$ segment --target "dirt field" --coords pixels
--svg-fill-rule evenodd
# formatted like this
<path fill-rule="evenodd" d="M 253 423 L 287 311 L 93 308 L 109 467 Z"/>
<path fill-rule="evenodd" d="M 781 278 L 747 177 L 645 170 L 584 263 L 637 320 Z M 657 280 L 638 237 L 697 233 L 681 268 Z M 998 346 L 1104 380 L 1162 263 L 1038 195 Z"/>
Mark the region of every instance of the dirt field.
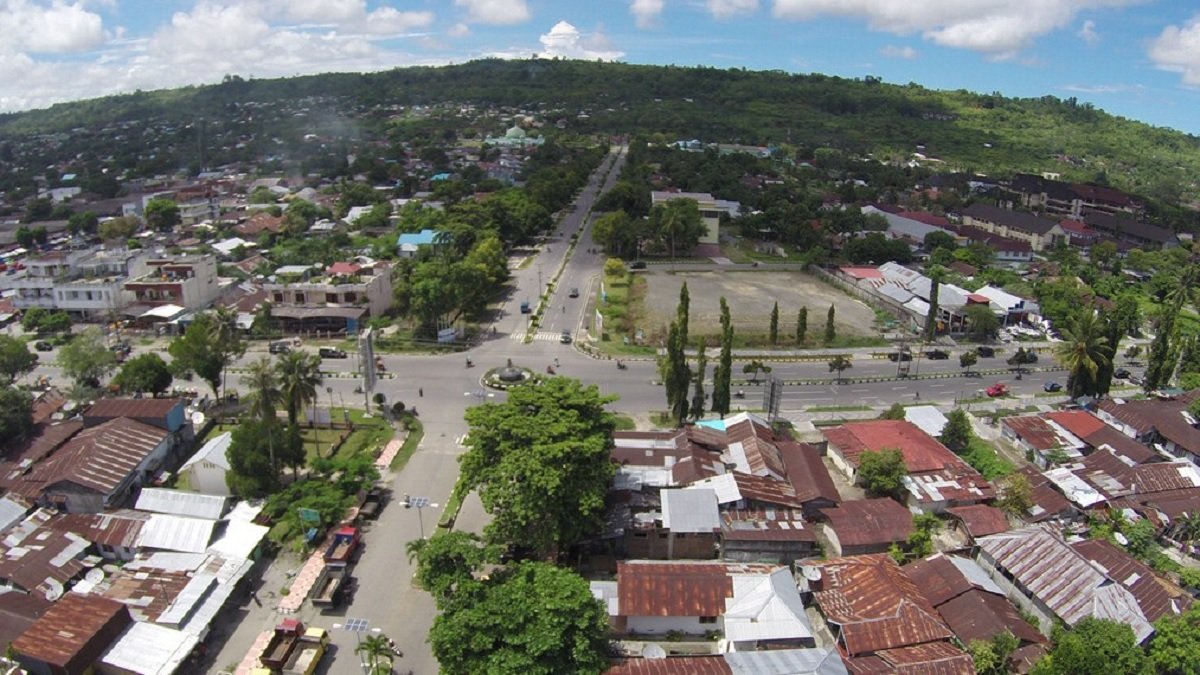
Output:
<path fill-rule="evenodd" d="M 772 305 L 778 300 L 780 310 L 779 331 L 781 336 L 794 334 L 797 312 L 801 306 L 808 306 L 808 332 L 810 336 L 823 334 L 829 304 L 835 305 L 835 322 L 839 335 L 870 336 L 876 334 L 873 328 L 875 315 L 872 308 L 805 272 L 778 272 L 734 271 L 730 272 L 703 272 L 655 273 L 644 276 L 648 283 L 645 308 L 647 334 L 656 334 L 675 317 L 681 285 L 687 281 L 690 299 L 690 321 L 689 330 L 692 335 L 716 335 L 719 331 L 719 298 L 726 297 L 736 331 L 751 333 L 767 333 Z"/>

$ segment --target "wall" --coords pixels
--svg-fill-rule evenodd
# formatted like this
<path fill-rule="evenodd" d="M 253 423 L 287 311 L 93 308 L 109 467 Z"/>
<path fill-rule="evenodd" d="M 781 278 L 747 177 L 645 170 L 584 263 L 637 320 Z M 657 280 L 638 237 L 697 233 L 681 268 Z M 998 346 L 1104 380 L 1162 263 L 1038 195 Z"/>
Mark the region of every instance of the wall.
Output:
<path fill-rule="evenodd" d="M 688 559 L 703 560 L 717 558 L 716 536 L 712 534 L 676 534 L 673 543 L 667 530 L 648 529 L 646 530 L 628 530 L 625 537 L 626 553 L 629 558 L 662 560 L 673 559 Z"/>
<path fill-rule="evenodd" d="M 723 631 L 723 617 L 717 617 L 715 623 L 702 624 L 699 617 L 639 617 L 629 616 L 626 622 L 626 629 L 628 633 L 643 634 L 665 634 L 672 631 L 692 635 L 702 635 L 710 631 Z"/>
<path fill-rule="evenodd" d="M 210 462 L 204 461 L 195 463 L 188 468 L 185 474 L 191 489 L 202 494 L 227 496 L 231 494 L 226 482 L 226 473 L 224 469 Z"/>

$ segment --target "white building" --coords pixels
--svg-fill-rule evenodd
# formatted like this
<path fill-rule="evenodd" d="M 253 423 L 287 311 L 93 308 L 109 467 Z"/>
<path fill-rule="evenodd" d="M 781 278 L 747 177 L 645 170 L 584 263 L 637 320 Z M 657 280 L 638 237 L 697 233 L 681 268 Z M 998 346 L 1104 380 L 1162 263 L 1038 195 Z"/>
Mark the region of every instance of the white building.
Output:
<path fill-rule="evenodd" d="M 123 309 L 133 301 L 133 294 L 126 291 L 124 285 L 127 279 L 145 273 L 147 256 L 142 251 L 121 249 L 95 249 L 87 251 L 55 251 L 27 260 L 25 277 L 12 281 L 14 307 L 22 309 L 37 307 L 67 311 L 82 318 L 99 318 Z"/>
<path fill-rule="evenodd" d="M 207 495 L 227 496 L 231 494 L 226 482 L 226 474 L 231 468 L 226 454 L 231 443 L 231 432 L 225 432 L 210 439 L 182 465 L 179 471 L 180 476 L 185 479 L 192 490 Z"/>
<path fill-rule="evenodd" d="M 134 294 L 134 302 L 143 309 L 173 305 L 192 311 L 206 308 L 214 302 L 220 294 L 220 285 L 218 281 L 216 260 L 212 255 L 173 258 L 159 258 L 146 261 L 148 272 L 125 283 L 124 288 Z"/>

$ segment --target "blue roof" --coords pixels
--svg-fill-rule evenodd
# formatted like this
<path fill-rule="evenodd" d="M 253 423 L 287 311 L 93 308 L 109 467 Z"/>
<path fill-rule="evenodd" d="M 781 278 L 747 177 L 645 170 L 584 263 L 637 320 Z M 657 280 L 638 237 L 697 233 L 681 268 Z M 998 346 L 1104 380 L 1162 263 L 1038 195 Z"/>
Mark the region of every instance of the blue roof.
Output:
<path fill-rule="evenodd" d="M 439 181 L 448 180 L 451 176 L 451 174 L 447 172 L 442 172 L 444 173 L 439 173 L 432 176 L 430 178 L 431 181 Z"/>
<path fill-rule="evenodd" d="M 402 246 L 406 244 L 419 246 L 422 245 L 432 245 L 439 234 L 436 230 L 426 229 L 416 233 L 406 233 L 399 235 L 397 245 Z"/>
<path fill-rule="evenodd" d="M 696 422 L 697 425 L 713 429 L 722 432 L 726 431 L 725 422 L 723 419 L 709 419 L 707 420 L 700 420 Z"/>

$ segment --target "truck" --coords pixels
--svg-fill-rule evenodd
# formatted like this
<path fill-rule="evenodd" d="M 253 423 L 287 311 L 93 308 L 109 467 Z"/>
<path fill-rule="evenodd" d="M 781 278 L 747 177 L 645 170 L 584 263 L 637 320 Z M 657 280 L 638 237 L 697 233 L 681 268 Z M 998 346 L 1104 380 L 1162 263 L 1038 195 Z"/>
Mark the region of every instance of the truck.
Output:
<path fill-rule="evenodd" d="M 324 559 L 328 566 L 339 567 L 344 567 L 350 563 L 360 544 L 360 534 L 357 528 L 350 526 L 344 526 L 337 530 L 325 552 Z"/>
<path fill-rule="evenodd" d="M 313 627 L 306 630 L 300 638 L 294 651 L 282 670 L 283 675 L 313 675 L 325 652 L 329 641 L 329 637 L 326 629 Z"/>
<path fill-rule="evenodd" d="M 305 627 L 303 623 L 296 619 L 287 618 L 280 622 L 274 629 L 274 633 L 258 658 L 264 667 L 274 670 L 280 670 L 285 666 L 305 631 Z"/>
<path fill-rule="evenodd" d="M 350 574 L 346 567 L 342 566 L 337 567 L 326 566 L 314 584 L 310 595 L 310 599 L 314 607 L 325 609 L 335 608 L 340 604 L 344 590 L 350 579 Z"/>
<path fill-rule="evenodd" d="M 359 513 L 362 518 L 372 520 L 378 518 L 383 506 L 383 495 L 382 490 L 378 487 L 373 487 L 367 491 L 362 505 L 359 510 Z"/>

